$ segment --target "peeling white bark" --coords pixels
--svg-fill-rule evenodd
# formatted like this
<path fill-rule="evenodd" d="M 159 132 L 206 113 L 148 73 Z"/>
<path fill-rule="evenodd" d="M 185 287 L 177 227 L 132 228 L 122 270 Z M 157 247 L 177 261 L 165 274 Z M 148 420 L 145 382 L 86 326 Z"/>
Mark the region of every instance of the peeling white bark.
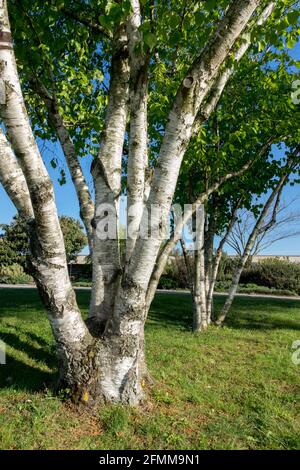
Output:
<path fill-rule="evenodd" d="M 206 218 L 207 224 L 204 236 L 204 248 L 205 270 L 205 280 L 206 300 L 207 322 L 209 325 L 211 321 L 212 310 L 213 306 L 212 299 L 213 298 L 209 299 L 209 295 L 210 287 L 212 283 L 213 260 L 213 256 L 215 233 L 215 229 L 217 212 L 214 211 Z M 212 202 L 217 199 L 212 194 Z"/>
<path fill-rule="evenodd" d="M 231 218 L 226 228 L 224 235 L 220 241 L 215 254 L 213 258 L 211 274 L 209 288 L 207 296 L 207 308 L 209 320 L 211 319 L 213 312 L 213 296 L 216 282 L 223 251 L 224 246 L 231 232 L 236 220 L 237 212 L 239 208 L 241 201 L 239 200 L 233 209 Z"/>
<path fill-rule="evenodd" d="M 131 256 L 135 245 L 143 212 L 144 205 L 145 183 L 146 169 L 148 164 L 147 141 L 147 108 L 148 66 L 149 58 L 138 46 L 142 40 L 142 36 L 139 30 L 141 23 L 141 16 L 139 0 L 131 0 L 132 13 L 127 23 L 127 30 L 129 45 L 129 61 L 131 73 L 130 78 L 130 116 L 129 149 L 127 171 L 127 225 L 128 229 L 126 247 L 126 262 L 129 262 Z"/>
<path fill-rule="evenodd" d="M 27 114 L 19 81 L 10 34 L 10 28 L 6 1 L 0 1 L 0 25 L 2 37 L 7 37 L 7 47 L 0 47 L 0 78 L 5 83 L 6 101 L 0 108 L 0 113 L 15 154 L 22 168 L 30 195 L 34 216 L 31 233 L 32 271 L 41 295 L 47 308 L 50 322 L 58 345 L 58 349 L 62 362 L 68 369 L 68 363 L 64 360 L 67 355 L 74 351 L 74 338 L 77 346 L 81 341 L 85 341 L 90 337 L 80 314 L 68 274 L 63 238 L 57 214 L 52 185 L 35 141 Z"/>
<path fill-rule="evenodd" d="M 206 287 L 205 268 L 204 245 L 205 210 L 202 205 L 198 210 L 195 247 L 194 254 L 194 278 L 193 301 L 193 332 L 199 332 L 205 330 L 208 326 L 206 296 Z"/>
<path fill-rule="evenodd" d="M 94 177 L 96 209 L 95 226 L 101 221 L 101 213 L 97 212 L 101 205 L 106 204 L 115 207 L 116 229 L 115 239 L 100 240 L 95 229 L 93 245 L 93 281 L 90 311 L 90 319 L 104 325 L 108 317 L 112 313 L 120 272 L 120 261 L 118 231 L 119 198 L 121 191 L 121 163 L 128 110 L 129 90 L 129 69 L 127 43 L 127 37 L 124 24 L 115 31 L 108 106 L 105 125 L 99 155 L 94 164 L 92 172 Z"/>
<path fill-rule="evenodd" d="M 161 249 L 157 257 L 153 271 L 152 271 L 150 280 L 148 285 L 146 299 L 147 308 L 149 308 L 152 302 L 161 276 L 165 268 L 168 258 L 175 246 L 182 236 L 182 230 L 191 218 L 197 207 L 207 201 L 210 195 L 214 193 L 223 183 L 242 174 L 250 168 L 254 161 L 249 161 L 239 170 L 228 174 L 221 178 L 203 193 L 201 193 L 193 204 L 190 210 L 185 211 L 184 216 L 181 221 L 177 224 L 173 235 Z M 269 141 L 268 146 L 271 145 Z M 264 151 L 266 148 L 264 145 Z"/>
<path fill-rule="evenodd" d="M 37 80 L 33 79 L 31 84 L 44 101 L 48 111 L 48 118 L 49 124 L 55 131 L 62 148 L 70 172 L 71 178 L 75 188 L 78 199 L 80 210 L 80 214 L 86 230 L 89 245 L 90 253 L 92 253 L 93 241 L 93 233 L 92 222 L 95 210 L 93 201 L 76 152 L 74 144 L 58 108 L 56 97 L 51 95 L 45 87 Z"/>
<path fill-rule="evenodd" d="M 11 147 L 0 127 L 0 181 L 12 201 L 22 217 L 29 220 L 33 219 L 34 217 L 31 201 L 26 181 L 23 173 Z"/>
<path fill-rule="evenodd" d="M 34 139 L 24 104 L 11 43 L 8 36 L 8 47 L 0 49 L 0 72 L 5 84 L 5 106 L 1 106 L 1 115 L 15 154 L 22 167 L 30 195 L 35 219 L 31 237 L 34 275 L 49 316 L 61 360 L 61 377 L 63 382 L 86 401 L 85 390 L 94 397 L 100 396 L 107 400 L 133 404 L 138 403 L 143 395 L 142 379 L 144 372 L 144 324 L 146 316 L 146 293 L 161 241 L 158 237 L 147 240 L 137 240 L 133 247 L 127 249 L 131 253 L 129 266 L 121 277 L 120 272 L 119 247 L 117 233 L 115 240 L 100 240 L 94 230 L 93 249 L 93 283 L 90 320 L 96 319 L 105 328 L 100 337 L 92 337 L 81 317 L 68 275 L 63 241 L 54 200 L 53 188 Z M 190 139 L 195 118 L 229 52 L 259 4 L 258 0 L 242 0 L 232 3 L 224 18 L 199 57 L 194 63 L 179 88 L 167 125 L 158 163 L 154 175 L 145 211 L 153 205 L 163 209 L 163 222 L 167 220 L 183 156 Z M 138 1 L 132 1 L 134 8 L 131 26 L 119 25 L 114 34 L 109 100 L 104 132 L 98 157 L 94 163 L 93 169 L 96 197 L 96 209 L 103 204 L 115 204 L 117 223 L 119 197 L 121 189 L 121 163 L 128 110 L 129 90 L 129 64 L 127 33 L 135 31 L 130 40 L 131 64 L 134 68 L 135 55 L 132 48 L 139 20 Z M 145 151 L 147 144 L 145 79 L 136 87 L 132 86 L 131 110 L 132 114 L 130 172 L 139 174 L 138 184 L 134 180 L 131 190 L 132 198 L 141 204 L 147 189 L 144 179 L 146 162 Z M 0 0 L 0 22 L 3 41 L 6 33 L 10 33 L 5 0 Z M 198 274 L 203 278 L 203 264 L 199 263 Z M 95 226 L 103 216 L 97 211 Z M 135 149 L 134 143 L 137 138 L 139 142 Z M 143 185 L 143 194 L 139 189 Z M 67 135 L 61 134 L 63 140 Z"/>

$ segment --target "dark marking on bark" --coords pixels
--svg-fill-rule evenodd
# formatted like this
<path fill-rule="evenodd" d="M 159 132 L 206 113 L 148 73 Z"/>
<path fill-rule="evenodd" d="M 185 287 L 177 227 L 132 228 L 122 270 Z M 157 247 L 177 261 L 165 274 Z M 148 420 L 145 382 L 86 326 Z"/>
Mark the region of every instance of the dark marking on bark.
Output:
<path fill-rule="evenodd" d="M 52 199 L 53 195 L 53 188 L 50 179 L 46 179 L 48 180 L 44 180 L 37 185 L 32 185 L 30 189 L 32 203 L 34 208 L 38 210 L 42 206 Z"/>
<path fill-rule="evenodd" d="M 0 31 L 0 45 L 3 42 L 12 42 L 12 37 L 10 32 L 8 32 Z"/>

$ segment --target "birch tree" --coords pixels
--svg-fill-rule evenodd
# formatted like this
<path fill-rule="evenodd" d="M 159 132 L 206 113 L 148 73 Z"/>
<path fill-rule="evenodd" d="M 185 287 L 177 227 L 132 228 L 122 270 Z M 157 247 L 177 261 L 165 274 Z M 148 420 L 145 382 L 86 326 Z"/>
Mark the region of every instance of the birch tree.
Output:
<path fill-rule="evenodd" d="M 206 329 L 211 321 L 213 313 L 213 293 L 224 246 L 232 232 L 237 216 L 238 209 L 245 207 L 250 208 L 253 203 L 253 198 L 258 197 L 272 185 L 274 176 L 280 171 L 280 161 L 272 156 L 273 145 L 283 142 L 290 146 L 297 140 L 298 132 L 296 125 L 298 114 L 296 107 L 291 104 L 290 90 L 293 78 L 283 60 L 275 71 L 273 67 L 263 70 L 260 63 L 254 64 L 252 59 L 245 62 L 228 87 L 228 92 L 216 107 L 210 119 L 202 129 L 202 133 L 195 138 L 182 168 L 174 199 L 182 204 L 194 200 L 205 205 L 206 221 L 203 230 L 199 235 L 204 241 L 203 246 L 186 250 L 185 243 L 181 243 L 184 257 L 189 275 L 195 318 L 193 324 L 197 325 L 197 330 Z M 173 250 L 180 236 L 178 231 L 166 244 L 159 255 L 150 285 L 155 287 L 164 268 L 167 257 Z M 250 70 L 259 79 L 250 85 L 248 78 Z M 240 122 L 239 109 L 247 116 L 247 121 Z M 271 91 L 269 87 L 270 77 L 275 84 Z M 245 162 L 241 169 L 233 172 L 241 163 Z M 219 235 L 219 246 L 214 242 Z M 206 297 L 205 304 L 200 298 Z M 149 300 L 154 297 L 151 293 Z"/>
<path fill-rule="evenodd" d="M 257 238 L 260 234 L 268 232 L 276 223 L 279 208 L 283 189 L 289 178 L 293 172 L 299 170 L 299 156 L 300 149 L 298 145 L 294 150 L 293 154 L 288 157 L 287 163 L 279 180 L 275 183 L 274 188 L 271 192 L 264 205 L 249 236 L 242 254 L 238 261 L 238 263 L 232 277 L 232 281 L 225 304 L 223 306 L 216 322 L 217 325 L 222 325 L 233 302 L 241 275 L 248 260 Z"/>
<path fill-rule="evenodd" d="M 78 28 L 91 28 L 104 36 L 94 42 L 95 51 L 102 51 L 109 66 L 109 80 L 107 96 L 100 106 L 93 107 L 104 119 L 97 153 L 92 164 L 92 171 L 95 194 L 95 213 L 92 220 L 93 280 L 90 314 L 87 323 L 82 318 L 68 274 L 64 244 L 59 222 L 52 184 L 45 166 L 35 138 L 36 132 L 27 112 L 17 67 L 8 13 L 19 4 L 13 1 L 0 0 L 1 36 L 0 58 L 1 84 L 5 91 L 5 98 L 0 107 L 0 114 L 4 129 L 0 155 L 10 155 L 2 163 L 1 180 L 15 205 L 27 217 L 31 243 L 31 262 L 32 272 L 48 314 L 58 350 L 60 386 L 67 389 L 74 400 L 91 404 L 101 400 L 133 404 L 139 403 L 145 395 L 144 325 L 147 314 L 146 298 L 150 280 L 161 244 L 161 236 L 138 238 L 135 225 L 127 250 L 127 263 L 121 267 L 118 235 L 119 200 L 122 189 L 121 179 L 124 145 L 129 142 L 127 181 L 130 207 L 137 203 L 138 220 L 146 218 L 152 207 L 160 207 L 160 217 L 155 216 L 153 222 L 158 228 L 166 226 L 182 161 L 192 137 L 197 116 L 231 54 L 240 44 L 241 36 L 267 5 L 257 0 L 227 1 L 214 10 L 213 20 L 202 37 L 203 44 L 198 44 L 195 36 L 190 49 L 186 43 L 175 42 L 170 17 L 177 19 L 177 14 L 166 15 L 172 7 L 177 12 L 182 5 L 171 2 L 161 5 L 143 2 L 143 11 L 137 0 L 108 2 L 78 2 L 75 9 L 59 2 L 44 2 L 43 8 L 49 9 L 49 30 L 55 40 L 62 21 L 68 21 L 60 31 L 65 31 L 70 21 L 75 21 Z M 161 63 L 167 64 L 171 55 L 175 75 L 170 92 L 174 97 L 167 106 L 160 137 L 161 143 L 153 167 L 153 178 L 148 182 L 147 151 L 147 90 L 155 90 L 155 84 L 147 84 L 149 64 L 159 67 Z M 38 72 L 31 82 L 43 97 L 51 126 L 60 140 L 72 174 L 72 165 L 77 163 L 61 112 L 56 90 L 40 88 L 44 84 Z M 202 5 L 188 11 L 187 17 L 192 34 L 201 30 L 197 15 L 201 14 Z M 38 25 L 37 12 L 42 12 L 42 7 L 35 4 L 33 13 L 25 0 L 22 4 L 34 27 Z M 105 232 L 107 212 L 110 216 L 112 236 L 102 237 Z M 73 43 L 75 51 L 69 51 L 67 56 L 78 57 L 82 48 Z M 50 70 L 54 59 L 41 41 L 41 48 L 50 61 Z M 71 114 L 76 101 L 65 100 Z M 100 19 L 93 19 L 94 7 L 100 14 Z M 204 19 L 212 13 L 203 6 Z M 279 13 L 286 7 L 285 2 L 279 2 Z M 159 33 L 163 41 L 171 40 L 167 47 L 160 42 Z M 87 86 L 94 85 L 90 76 Z M 19 64 L 22 77 L 22 56 Z M 27 204 L 20 204 L 23 197 Z M 164 46 L 166 54 L 161 53 Z"/>

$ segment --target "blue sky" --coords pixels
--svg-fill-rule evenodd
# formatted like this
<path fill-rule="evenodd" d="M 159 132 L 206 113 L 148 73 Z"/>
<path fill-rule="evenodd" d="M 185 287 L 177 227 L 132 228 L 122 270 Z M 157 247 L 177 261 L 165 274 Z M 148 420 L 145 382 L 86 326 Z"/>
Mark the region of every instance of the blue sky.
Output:
<path fill-rule="evenodd" d="M 54 144 L 50 143 L 45 144 L 41 143 L 40 147 L 44 161 L 54 184 L 54 188 L 59 215 L 67 215 L 79 219 L 79 208 L 75 191 L 67 168 L 64 162 L 64 158 L 60 147 L 58 143 Z M 277 242 L 265 251 L 266 254 L 295 255 L 300 255 L 300 236 Z M 14 206 L 6 194 L 1 184 L 0 187 L 0 223 L 9 223 L 16 213 Z M 286 204 L 294 201 L 290 206 L 290 211 L 296 212 L 300 211 L 300 184 L 294 186 L 285 188 L 283 199 Z M 59 170 L 51 167 L 50 162 L 54 156 L 59 160 L 60 165 L 65 169 L 67 182 L 63 187 L 58 182 L 59 176 Z M 81 160 L 83 169 L 88 182 L 91 183 L 91 176 L 89 170 L 92 158 L 86 157 Z M 300 61 L 300 42 L 299 42 L 291 52 L 292 56 Z M 227 246 L 226 251 L 232 252 Z M 300 221 L 299 223 L 299 231 L 300 229 Z"/>

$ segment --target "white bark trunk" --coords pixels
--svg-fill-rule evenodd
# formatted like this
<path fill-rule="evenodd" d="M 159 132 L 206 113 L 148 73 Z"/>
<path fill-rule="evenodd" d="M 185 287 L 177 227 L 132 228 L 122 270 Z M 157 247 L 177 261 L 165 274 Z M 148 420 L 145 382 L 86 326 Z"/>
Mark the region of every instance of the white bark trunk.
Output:
<path fill-rule="evenodd" d="M 57 342 L 61 363 L 61 380 L 80 400 L 89 401 L 99 396 L 111 401 L 119 401 L 134 404 L 142 398 L 143 355 L 144 351 L 144 323 L 146 316 L 146 291 L 161 242 L 158 238 L 138 241 L 135 245 L 128 270 L 119 283 L 119 253 L 118 240 L 101 241 L 95 234 L 93 248 L 93 284 L 91 308 L 91 316 L 107 324 L 101 339 L 92 337 L 81 317 L 68 275 L 64 246 L 55 205 L 52 185 L 33 137 L 20 88 L 11 41 L 5 1 L 0 0 L 0 16 L 2 47 L 0 51 L 1 77 L 4 81 L 6 90 L 6 105 L 1 107 L 1 113 L 16 156 L 21 164 L 28 187 L 34 213 L 36 230 L 32 230 L 32 263 L 36 280 L 49 315 L 49 319 Z M 147 205 L 148 208 L 153 204 L 163 208 L 163 223 L 167 220 L 182 159 L 191 136 L 193 123 L 201 105 L 230 50 L 258 5 L 258 0 L 242 0 L 232 3 L 227 13 L 200 56 L 194 63 L 179 89 L 167 126 Z M 126 124 L 129 87 L 129 74 L 126 30 L 121 24 L 115 35 L 108 109 L 101 149 L 93 170 L 97 206 L 104 203 L 113 204 L 117 207 L 121 186 L 121 161 Z M 96 226 L 103 216 L 98 213 L 95 219 Z M 3 47 L 3 39 L 7 39 L 7 48 Z"/>
<path fill-rule="evenodd" d="M 124 25 L 120 25 L 115 33 L 111 71 L 111 79 L 107 115 L 99 155 L 94 164 L 93 170 L 96 198 L 96 209 L 95 224 L 96 228 L 103 217 L 103 210 L 99 210 L 105 204 L 109 207 L 114 207 L 115 230 L 114 239 L 100 239 L 94 230 L 93 255 L 93 282 L 90 312 L 90 322 L 99 323 L 99 329 L 103 328 L 108 317 L 113 312 L 114 300 L 119 281 L 120 269 L 120 259 L 118 233 L 119 215 L 119 198 L 121 191 L 121 163 L 128 108 L 129 90 L 129 66 L 128 61 L 127 38 Z"/>
<path fill-rule="evenodd" d="M 196 235 L 194 258 L 194 278 L 193 301 L 193 332 L 199 332 L 207 329 L 208 325 L 206 297 L 205 257 L 204 254 L 204 238 L 205 216 L 204 208 L 202 205 L 199 209 L 197 220 Z"/>
<path fill-rule="evenodd" d="M 182 159 L 191 136 L 194 120 L 205 97 L 210 89 L 210 85 L 230 51 L 233 45 L 245 27 L 259 3 L 257 0 L 244 0 L 237 3 L 232 3 L 226 14 L 200 56 L 194 63 L 178 91 L 173 108 L 169 116 L 157 166 L 155 170 L 152 186 L 148 200 L 146 209 L 152 206 L 160 207 L 162 216 L 161 225 L 166 226 Z M 150 279 L 161 242 L 158 238 L 152 238 L 145 240 L 138 240 L 134 250 L 130 267 L 128 272 L 134 283 L 146 289 Z"/>
<path fill-rule="evenodd" d="M 213 270 L 213 256 L 216 222 L 216 216 L 217 204 L 212 214 L 208 218 L 207 230 L 205 231 L 204 240 L 204 247 L 205 269 L 205 280 L 206 298 L 207 320 L 208 324 L 212 323 L 211 322 L 211 318 L 213 311 L 213 300 L 210 294 L 210 290 L 212 282 Z M 212 204 L 214 200 L 214 195 L 212 195 Z"/>
<path fill-rule="evenodd" d="M 0 130 L 0 181 L 12 201 L 22 217 L 28 220 L 34 219 L 34 216 L 31 201 L 26 181 L 23 173 L 10 145 L 1 128 Z"/>
<path fill-rule="evenodd" d="M 126 318 L 121 315 L 126 305 L 126 299 L 130 291 L 130 287 L 119 296 L 115 318 L 120 319 L 113 331 L 108 329 L 103 338 L 93 338 L 82 319 L 76 303 L 75 295 L 69 280 L 63 241 L 55 206 L 52 186 L 32 134 L 19 83 L 11 42 L 7 42 L 7 49 L 0 49 L 1 76 L 6 88 L 6 105 L 1 107 L 1 116 L 6 126 L 16 154 L 22 165 L 29 191 L 35 218 L 31 233 L 32 263 L 34 277 L 47 310 L 49 319 L 57 345 L 60 362 L 60 385 L 69 389 L 73 400 L 91 403 L 100 398 L 107 400 L 132 404 L 138 403 L 142 396 L 144 364 L 143 327 L 140 311 L 140 294 L 136 295 L 137 320 Z M 9 32 L 9 24 L 7 16 L 6 2 L 0 6 L 0 15 L 2 31 Z M 5 37 L 10 40 L 8 33 Z M 134 296 L 132 291 L 131 302 Z"/>
<path fill-rule="evenodd" d="M 212 194 L 225 182 L 244 173 L 253 163 L 253 161 L 249 161 L 239 170 L 235 172 L 227 174 L 209 188 L 205 193 L 201 193 L 193 204 L 191 209 L 185 212 L 181 222 L 177 224 L 173 236 L 165 244 L 161 249 L 157 257 L 154 268 L 152 272 L 147 291 L 146 300 L 147 305 L 149 309 L 152 302 L 161 276 L 165 268 L 168 258 L 178 241 L 182 236 L 182 230 L 192 216 L 197 207 L 207 201 L 208 197 Z M 267 148 L 264 145 L 264 150 Z"/>
<path fill-rule="evenodd" d="M 141 16 L 139 0 L 131 0 L 131 4 L 133 12 L 127 23 L 127 30 L 129 42 L 129 60 L 131 72 L 130 81 L 130 117 L 129 150 L 127 172 L 127 225 L 128 229 L 126 247 L 126 262 L 128 263 L 131 257 L 136 241 L 144 207 L 145 179 L 146 170 L 148 163 L 147 140 L 147 107 L 148 67 L 149 57 L 138 46 L 142 40 L 142 36 L 139 30 L 141 23 Z"/>
<path fill-rule="evenodd" d="M 87 234 L 90 252 L 92 255 L 93 237 L 93 233 L 92 222 L 95 210 L 93 201 L 76 152 L 74 144 L 61 115 L 58 108 L 56 97 L 50 95 L 45 87 L 37 80 L 32 80 L 32 85 L 34 88 L 44 101 L 48 111 L 48 118 L 49 124 L 55 131 L 62 148 L 70 172 L 71 178 L 75 188 L 78 199 L 80 210 L 80 215 L 84 225 Z"/>
<path fill-rule="evenodd" d="M 208 314 L 211 320 L 214 314 L 213 305 L 213 296 L 216 282 L 223 251 L 224 246 L 228 238 L 235 223 L 236 219 L 237 212 L 241 201 L 239 200 L 233 209 L 231 218 L 229 224 L 228 224 L 223 237 L 220 241 L 214 257 L 213 258 L 212 268 L 209 289 L 207 296 Z"/>
<path fill-rule="evenodd" d="M 125 275 L 119 288 L 116 296 L 114 312 L 107 322 L 105 333 L 105 337 L 113 350 L 120 350 L 122 353 L 122 357 L 118 364 L 119 369 L 118 372 L 122 378 L 122 381 L 118 393 L 122 393 L 123 397 L 122 401 L 137 403 L 143 398 L 143 380 L 146 374 L 144 354 L 144 326 L 147 312 L 145 302 L 145 292 L 131 282 Z M 108 375 L 114 376 L 113 370 L 110 374 L 108 366 Z"/>

